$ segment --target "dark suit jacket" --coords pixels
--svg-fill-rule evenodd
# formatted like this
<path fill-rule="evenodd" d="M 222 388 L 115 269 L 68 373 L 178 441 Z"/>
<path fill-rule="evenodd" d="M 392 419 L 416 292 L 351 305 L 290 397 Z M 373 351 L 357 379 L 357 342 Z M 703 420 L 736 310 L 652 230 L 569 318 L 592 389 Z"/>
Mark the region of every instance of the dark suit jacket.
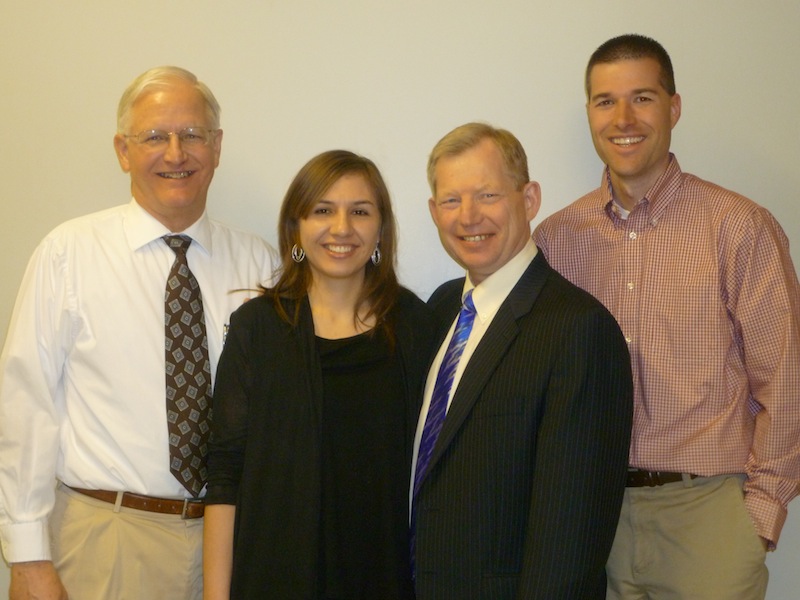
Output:
<path fill-rule="evenodd" d="M 469 362 L 456 391 L 417 498 L 417 600 L 604 599 L 606 590 L 605 565 L 615 533 L 625 483 L 632 414 L 632 385 L 628 349 L 615 320 L 599 302 L 552 270 L 540 252 L 505 300 Z M 458 312 L 464 279 L 443 284 L 428 301 L 442 323 L 441 339 Z"/>

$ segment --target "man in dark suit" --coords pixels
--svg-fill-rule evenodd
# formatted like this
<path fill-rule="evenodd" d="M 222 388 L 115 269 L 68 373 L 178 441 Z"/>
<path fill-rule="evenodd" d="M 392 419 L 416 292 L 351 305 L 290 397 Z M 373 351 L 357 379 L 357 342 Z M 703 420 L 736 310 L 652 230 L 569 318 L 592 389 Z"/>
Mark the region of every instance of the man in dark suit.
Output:
<path fill-rule="evenodd" d="M 509 132 L 473 122 L 451 131 L 434 147 L 427 167 L 432 192 L 429 207 L 445 251 L 467 271 L 466 277 L 443 284 L 428 301 L 442 321 L 441 347 L 430 371 L 414 447 L 414 480 L 412 484 L 412 549 L 418 600 L 455 599 L 603 599 L 606 591 L 605 564 L 613 540 L 625 484 L 632 413 L 632 387 L 628 348 L 614 319 L 599 302 L 554 272 L 530 239 L 530 224 L 540 205 L 540 185 L 529 180 L 526 155 L 519 141 Z"/>

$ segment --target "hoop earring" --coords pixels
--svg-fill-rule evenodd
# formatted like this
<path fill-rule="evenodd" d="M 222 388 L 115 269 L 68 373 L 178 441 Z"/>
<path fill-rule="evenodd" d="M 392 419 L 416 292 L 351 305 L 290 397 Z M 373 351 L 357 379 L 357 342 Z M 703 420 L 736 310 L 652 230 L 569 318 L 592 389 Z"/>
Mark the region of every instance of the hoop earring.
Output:
<path fill-rule="evenodd" d="M 371 256 L 371 260 L 372 264 L 377 266 L 381 261 L 382 259 L 382 255 L 378 246 L 377 248 L 377 245 L 374 251 Z"/>
<path fill-rule="evenodd" d="M 296 244 L 292 248 L 291 252 L 291 256 L 295 263 L 300 263 L 305 259 L 305 253 L 303 249 Z"/>

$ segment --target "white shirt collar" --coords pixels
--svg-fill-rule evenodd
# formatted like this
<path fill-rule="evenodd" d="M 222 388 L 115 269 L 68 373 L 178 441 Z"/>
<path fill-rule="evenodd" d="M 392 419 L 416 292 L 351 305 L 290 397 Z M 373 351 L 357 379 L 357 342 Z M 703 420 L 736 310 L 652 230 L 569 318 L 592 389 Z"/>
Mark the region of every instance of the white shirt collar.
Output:
<path fill-rule="evenodd" d="M 462 301 L 468 291 L 474 289 L 472 296 L 478 318 L 484 322 L 496 312 L 514 287 L 537 254 L 538 250 L 534 242 L 529 238 L 524 248 L 503 266 L 476 286 L 471 281 L 468 272 L 462 292 Z"/>
<path fill-rule="evenodd" d="M 157 239 L 173 233 L 138 204 L 133 198 L 125 210 L 123 220 L 123 226 L 128 244 L 133 252 Z M 207 213 L 204 211 L 201 217 L 184 231 L 179 233 L 186 235 L 209 255 L 212 253 L 211 228 Z"/>

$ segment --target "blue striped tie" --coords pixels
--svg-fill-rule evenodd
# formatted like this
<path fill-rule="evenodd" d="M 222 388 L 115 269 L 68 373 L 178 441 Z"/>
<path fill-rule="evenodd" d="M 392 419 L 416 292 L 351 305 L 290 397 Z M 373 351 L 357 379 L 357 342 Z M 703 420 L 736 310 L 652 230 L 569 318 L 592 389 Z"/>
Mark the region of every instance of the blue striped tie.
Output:
<path fill-rule="evenodd" d="M 472 298 L 472 289 L 466 295 L 458 317 L 455 329 L 443 359 L 437 376 L 421 438 L 418 452 L 413 491 L 411 526 L 411 559 L 412 573 L 415 574 L 415 513 L 416 499 L 422 482 L 425 476 L 432 452 L 444 422 L 449 397 L 453 382 L 455 372 L 471 331 L 476 313 Z"/>

